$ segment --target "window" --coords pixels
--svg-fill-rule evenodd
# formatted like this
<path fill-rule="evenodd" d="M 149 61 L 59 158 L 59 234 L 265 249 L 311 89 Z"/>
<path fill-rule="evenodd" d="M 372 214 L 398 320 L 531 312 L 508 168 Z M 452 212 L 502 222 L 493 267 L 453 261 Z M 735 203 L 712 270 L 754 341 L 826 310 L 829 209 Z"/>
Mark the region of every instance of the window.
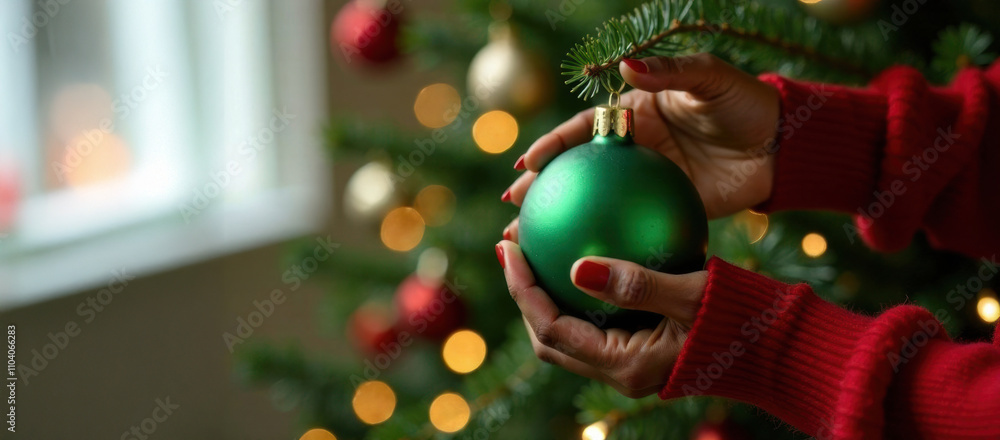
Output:
<path fill-rule="evenodd" d="M 6 308 L 105 283 L 121 269 L 134 276 L 315 230 L 325 207 L 320 189 L 326 187 L 320 135 L 324 114 L 325 25 L 320 1 L 270 2 L 259 0 L 174 1 L 120 0 L 13 0 L 0 3 L 0 30 L 6 44 L 0 52 L 0 163 L 0 170 L 15 168 L 20 191 L 13 220 L 0 228 L 0 308 Z"/>

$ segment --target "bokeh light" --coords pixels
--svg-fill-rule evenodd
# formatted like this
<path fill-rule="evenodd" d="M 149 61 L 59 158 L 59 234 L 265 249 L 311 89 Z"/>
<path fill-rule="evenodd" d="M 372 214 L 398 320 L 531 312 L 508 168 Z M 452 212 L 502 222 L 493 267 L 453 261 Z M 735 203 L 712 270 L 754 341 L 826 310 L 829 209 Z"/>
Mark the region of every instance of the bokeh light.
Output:
<path fill-rule="evenodd" d="M 734 224 L 739 228 L 745 231 L 749 239 L 751 244 L 760 241 L 766 234 L 769 224 L 769 220 L 767 215 L 747 209 L 735 214 L 733 220 Z"/>
<path fill-rule="evenodd" d="M 50 129 L 57 142 L 62 143 L 68 141 L 80 133 L 89 130 L 101 128 L 102 124 L 109 128 L 113 117 L 113 100 L 111 94 L 100 85 L 88 83 L 76 83 L 65 86 L 54 95 L 50 110 Z"/>
<path fill-rule="evenodd" d="M 345 192 L 345 208 L 350 215 L 360 218 L 378 218 L 396 204 L 396 197 L 395 186 L 392 180 L 392 173 L 388 166 L 380 162 L 371 162 L 361 167 L 351 176 L 346 185 Z"/>
<path fill-rule="evenodd" d="M 107 133 L 96 129 L 83 132 L 73 138 L 66 144 L 62 159 L 55 167 L 55 171 L 68 185 L 77 187 L 93 184 L 123 176 L 131 166 L 132 158 L 129 149 L 124 140 L 112 133 Z"/>
<path fill-rule="evenodd" d="M 396 403 L 396 397 L 394 393 L 386 383 L 379 381 L 368 381 L 360 385 L 355 392 L 352 402 L 352 406 L 355 413 L 362 422 L 372 425 L 383 422 L 388 419 L 393 414 Z"/>
<path fill-rule="evenodd" d="M 808 256 L 815 258 L 823 255 L 827 249 L 827 241 L 823 236 L 817 233 L 809 233 L 802 240 L 801 245 L 803 252 Z"/>
<path fill-rule="evenodd" d="M 608 424 L 604 421 L 599 421 L 586 426 L 582 432 L 581 438 L 584 440 L 605 440 L 608 433 Z"/>
<path fill-rule="evenodd" d="M 508 113 L 500 110 L 494 110 L 481 115 L 474 124 L 472 129 L 475 142 L 480 149 L 488 153 L 497 154 L 501 153 L 512 147 L 517 138 L 518 132 L 518 124 L 514 117 Z"/>
<path fill-rule="evenodd" d="M 453 192 L 447 187 L 440 185 L 429 185 L 421 190 L 416 196 L 414 203 L 414 207 L 420 214 L 428 226 L 440 226 L 448 223 L 454 215 L 456 198 Z"/>
<path fill-rule="evenodd" d="M 390 249 L 398 251 L 409 251 L 419 244 L 423 236 L 425 228 L 425 224 L 423 219 L 415 209 L 411 207 L 399 207 L 389 212 L 382 221 L 380 234 L 383 244 Z"/>
<path fill-rule="evenodd" d="M 0 231 L 5 231 L 12 227 L 15 220 L 20 202 L 22 189 L 21 179 L 19 169 L 13 161 L 0 157 Z"/>
<path fill-rule="evenodd" d="M 426 86 L 418 93 L 414 105 L 414 112 L 417 119 L 424 126 L 430 128 L 440 128 L 449 124 L 458 116 L 461 105 L 461 99 L 456 89 L 448 84 L 439 83 Z"/>
<path fill-rule="evenodd" d="M 337 440 L 336 436 L 335 436 L 330 432 L 324 429 L 320 428 L 315 428 L 306 432 L 301 436 L 299 440 Z"/>
<path fill-rule="evenodd" d="M 1000 302 L 998 302 L 997 298 L 993 296 L 982 296 L 977 303 L 977 311 L 980 318 L 987 323 L 993 323 L 1000 320 Z"/>
<path fill-rule="evenodd" d="M 471 413 L 469 406 L 463 397 L 455 393 L 443 393 L 433 400 L 429 410 L 429 417 L 432 424 L 439 430 L 448 433 L 459 431 L 468 423 Z"/>
<path fill-rule="evenodd" d="M 480 335 L 473 331 L 469 330 L 459 330 L 448 337 L 443 346 L 442 351 L 442 356 L 447 367 L 453 371 L 462 374 L 469 373 L 477 369 L 484 362 L 487 352 L 487 347 L 485 341 Z"/>
<path fill-rule="evenodd" d="M 439 283 L 446 275 L 449 263 L 447 255 L 442 249 L 431 247 L 422 251 L 418 259 L 416 273 L 419 278 L 424 282 L 428 284 L 432 284 Z"/>

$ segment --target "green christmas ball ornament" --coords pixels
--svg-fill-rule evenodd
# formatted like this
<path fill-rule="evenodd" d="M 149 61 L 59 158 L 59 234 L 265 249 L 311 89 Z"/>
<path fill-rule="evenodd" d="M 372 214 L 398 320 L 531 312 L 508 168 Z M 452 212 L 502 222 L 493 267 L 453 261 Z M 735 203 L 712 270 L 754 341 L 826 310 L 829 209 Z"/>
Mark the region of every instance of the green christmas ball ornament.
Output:
<path fill-rule="evenodd" d="M 589 143 L 569 149 L 545 166 L 529 189 L 521 208 L 519 227 L 519 242 L 524 255 L 535 275 L 537 284 L 547 292 L 564 313 L 585 319 L 600 327 L 635 329 L 655 326 L 663 317 L 649 312 L 620 309 L 594 298 L 579 290 L 570 280 L 570 270 L 575 261 L 585 256 L 600 256 L 626 260 L 666 273 L 688 273 L 703 269 L 708 235 L 707 217 L 698 192 L 682 170 L 663 155 L 633 142 L 632 109 L 599 105 L 595 112 L 594 137 Z"/>

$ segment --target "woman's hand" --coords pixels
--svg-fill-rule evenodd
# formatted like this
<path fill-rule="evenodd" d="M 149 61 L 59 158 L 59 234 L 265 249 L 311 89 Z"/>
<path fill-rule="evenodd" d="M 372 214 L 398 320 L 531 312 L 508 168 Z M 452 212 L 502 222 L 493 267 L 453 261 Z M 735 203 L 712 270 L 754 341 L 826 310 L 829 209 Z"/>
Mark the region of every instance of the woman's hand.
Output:
<path fill-rule="evenodd" d="M 696 316 L 707 281 L 707 271 L 678 275 L 661 273 L 630 262 L 600 257 L 587 257 L 576 261 L 569 275 L 576 286 L 589 295 L 622 308 L 654 312 L 666 316 L 656 328 L 631 333 L 620 329 L 602 330 L 590 322 L 572 316 L 562 315 L 547 293 L 535 284 L 535 278 L 515 241 L 503 240 L 496 247 L 498 258 L 504 269 L 509 291 L 522 312 L 536 354 L 541 360 L 558 365 L 574 373 L 607 383 L 626 396 L 637 398 L 658 392 L 664 386 Z"/>
<path fill-rule="evenodd" d="M 773 157 L 765 152 L 773 141 L 779 117 L 779 95 L 774 88 L 706 53 L 676 58 L 655 57 L 621 64 L 622 77 L 637 89 L 622 96 L 621 105 L 634 108 L 636 143 L 662 153 L 684 170 L 698 190 L 710 218 L 722 217 L 763 202 L 770 197 L 774 166 Z M 545 292 L 538 287 L 517 243 L 517 219 L 503 231 L 504 239 L 497 246 L 497 254 L 504 269 L 509 291 L 522 311 L 537 357 L 584 376 L 604 382 L 631 398 L 657 393 L 665 384 L 697 314 L 707 281 L 707 271 L 678 275 L 664 274 L 627 261 L 588 256 L 576 262 L 568 275 L 584 293 L 622 308 L 649 311 L 666 316 L 656 328 L 631 333 L 620 329 L 603 330 L 579 318 L 563 315 Z M 527 169 L 501 197 L 519 206 L 539 170 L 559 153 L 591 139 L 592 109 L 582 112 L 537 140 L 515 164 L 516 169 Z"/>
<path fill-rule="evenodd" d="M 621 105 L 634 108 L 636 143 L 660 152 L 677 164 L 694 183 L 704 203 L 709 218 L 723 217 L 766 201 L 770 197 L 774 166 L 773 155 L 766 154 L 766 149 L 773 141 L 779 117 L 779 96 L 777 90 L 711 55 L 702 53 L 678 58 L 654 57 L 623 62 L 619 67 L 625 81 L 637 89 L 622 95 Z M 593 108 L 580 113 L 537 140 L 518 161 L 515 168 L 528 170 L 504 193 L 503 199 L 520 206 L 529 187 L 542 167 L 561 152 L 591 139 Z"/>

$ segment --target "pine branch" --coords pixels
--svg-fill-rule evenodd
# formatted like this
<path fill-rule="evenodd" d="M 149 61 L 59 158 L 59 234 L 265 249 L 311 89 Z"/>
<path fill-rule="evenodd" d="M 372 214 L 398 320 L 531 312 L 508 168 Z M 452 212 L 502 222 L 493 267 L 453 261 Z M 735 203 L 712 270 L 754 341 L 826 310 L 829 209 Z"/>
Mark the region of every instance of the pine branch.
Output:
<path fill-rule="evenodd" d="M 565 84 L 575 84 L 571 90 L 586 100 L 596 95 L 601 87 L 610 92 L 617 89 L 612 83 L 621 80 L 617 67 L 621 59 L 660 55 L 673 56 L 687 52 L 691 49 L 706 50 L 697 38 L 708 35 L 714 41 L 739 43 L 746 42 L 823 65 L 857 77 L 868 78 L 873 70 L 868 66 L 852 61 L 870 59 L 853 55 L 870 54 L 872 48 L 880 44 L 869 38 L 844 38 L 838 41 L 822 36 L 835 34 L 833 30 L 811 18 L 798 16 L 779 9 L 765 8 L 753 3 L 733 2 L 722 0 L 654 0 L 637 8 L 629 15 L 607 21 L 595 36 L 589 36 L 572 48 L 563 64 L 564 74 L 570 77 Z M 693 11 L 696 3 L 701 11 L 697 17 Z"/>

